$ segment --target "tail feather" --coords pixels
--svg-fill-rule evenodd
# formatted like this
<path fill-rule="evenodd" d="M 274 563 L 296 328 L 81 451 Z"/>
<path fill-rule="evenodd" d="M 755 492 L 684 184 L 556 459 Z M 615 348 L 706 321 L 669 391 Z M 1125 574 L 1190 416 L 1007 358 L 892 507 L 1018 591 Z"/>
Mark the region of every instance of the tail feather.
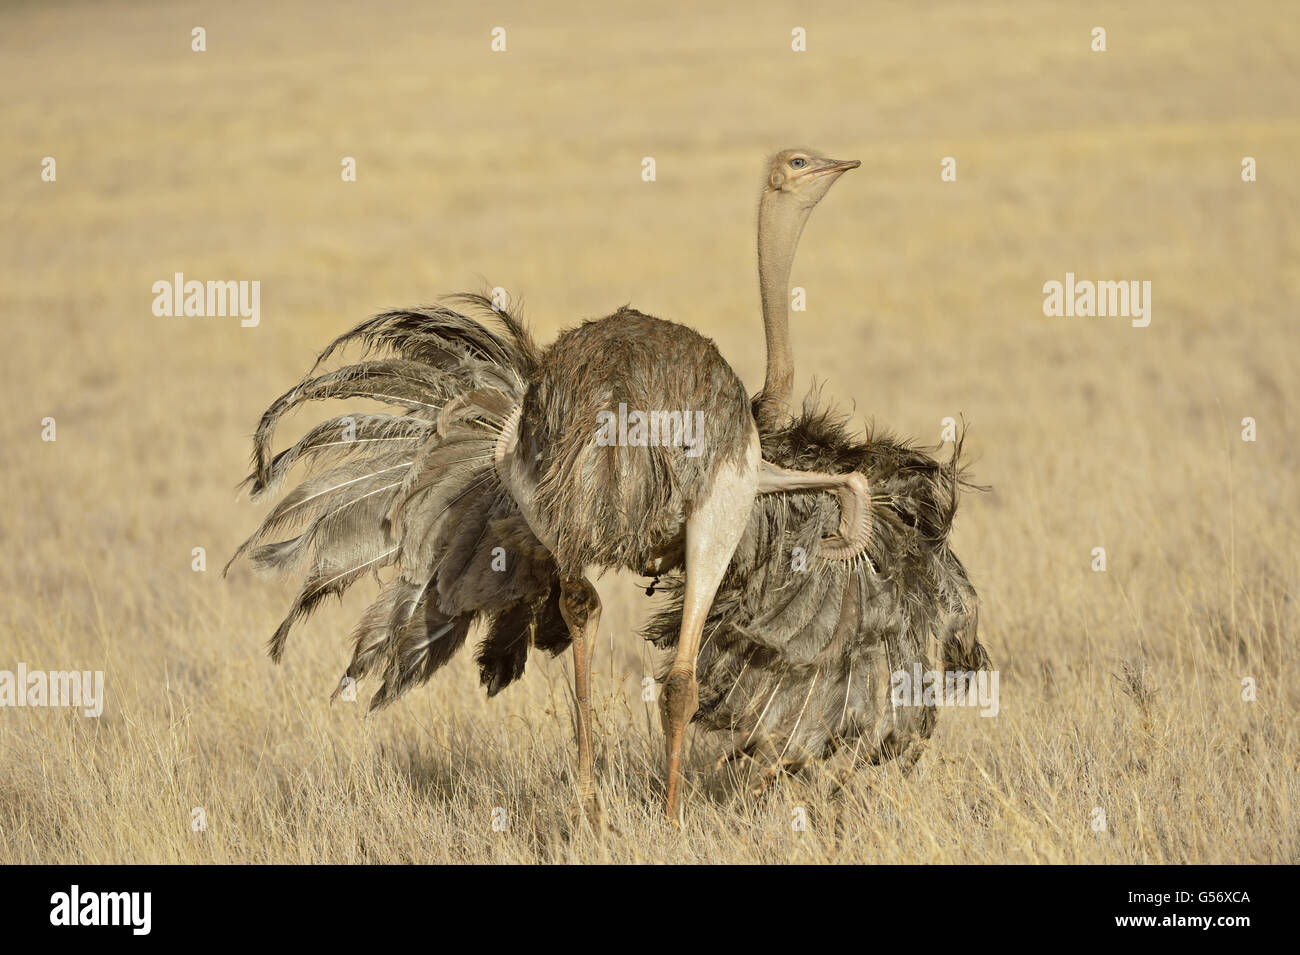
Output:
<path fill-rule="evenodd" d="M 553 558 L 534 537 L 495 472 L 491 455 L 501 429 L 520 402 L 536 370 L 539 352 L 521 321 L 479 295 L 456 298 L 482 321 L 443 305 L 391 311 L 372 317 L 328 344 L 303 380 L 275 400 L 262 417 L 255 435 L 252 472 L 246 480 L 254 499 L 276 492 L 299 464 L 316 472 L 283 495 L 230 560 L 247 556 L 255 570 L 284 572 L 308 565 L 303 586 L 269 644 L 271 656 L 279 661 L 292 626 L 367 573 L 395 569 L 353 631 L 353 655 L 345 675 L 355 680 L 378 674 L 383 679 L 370 704 L 372 709 L 390 703 L 411 687 L 424 682 L 453 656 L 478 621 L 489 624 L 478 658 L 483 683 L 491 696 L 522 675 L 527 652 L 533 645 L 555 652 L 568 645 L 568 631 L 558 610 L 558 581 Z M 309 429 L 296 443 L 274 454 L 272 444 L 281 420 L 307 402 L 350 398 L 374 400 L 401 409 L 399 413 L 358 413 L 335 416 Z M 360 346 L 363 360 L 322 372 L 325 361 L 347 346 Z"/>
<path fill-rule="evenodd" d="M 303 381 L 282 395 L 263 414 L 254 438 L 252 489 L 255 495 L 262 493 L 271 482 L 274 457 L 270 451 L 275 432 L 284 416 L 306 402 L 340 399 L 360 398 L 406 407 L 408 414 L 421 413 L 430 417 L 438 412 L 442 404 L 457 387 L 457 378 L 441 370 L 410 361 L 388 359 L 350 365 Z"/>
<path fill-rule="evenodd" d="M 438 534 L 439 527 L 448 527 L 457 510 L 464 510 L 466 495 L 485 486 L 500 487 L 491 460 L 491 439 L 467 440 L 445 440 L 438 438 L 428 444 L 429 451 L 413 465 L 389 515 L 389 521 L 408 544 L 407 561 L 428 566 L 434 559 L 436 549 L 445 542 Z"/>
<path fill-rule="evenodd" d="M 450 297 L 449 301 L 468 306 L 501 327 L 503 334 L 464 314 L 443 306 L 391 310 L 374 316 L 338 337 L 323 350 L 317 360 L 316 368 L 347 344 L 361 344 L 367 351 L 390 350 L 407 359 L 440 368 L 451 367 L 467 359 L 481 362 L 491 370 L 511 373 L 520 389 L 533 377 L 539 352 L 522 322 L 484 296 L 469 294 Z"/>
<path fill-rule="evenodd" d="M 289 632 L 293 624 L 309 615 L 329 596 L 341 596 L 350 585 L 365 574 L 387 565 L 398 549 L 394 547 L 368 558 L 346 566 L 339 567 L 327 561 L 318 561 L 291 607 L 289 613 L 271 638 L 268 647 L 272 659 L 279 663 Z"/>
<path fill-rule="evenodd" d="M 489 630 L 476 655 L 476 660 L 480 668 L 480 681 L 490 698 L 512 682 L 522 676 L 532 641 L 532 630 L 535 617 L 531 607 L 521 602 L 493 618 Z"/>
<path fill-rule="evenodd" d="M 399 452 L 345 463 L 300 485 L 285 496 L 268 514 L 256 531 L 240 545 L 227 566 L 272 535 L 288 528 L 306 526 L 305 530 L 293 541 L 284 541 L 272 546 L 283 549 L 286 557 L 298 554 L 297 547 L 303 547 L 321 538 L 320 530 L 331 522 L 337 526 L 344 517 L 344 529 L 350 511 L 360 503 L 370 502 L 372 509 L 391 500 L 401 486 L 403 473 L 411 466 L 410 455 Z M 296 547 L 281 547 L 291 544 Z"/>
<path fill-rule="evenodd" d="M 377 598 L 364 612 L 353 633 L 353 656 L 344 676 L 357 682 L 376 669 L 385 666 L 391 654 L 389 639 L 393 631 L 393 618 L 401 618 L 398 607 L 410 601 L 413 591 L 419 588 L 411 581 L 399 576 L 383 586 Z M 336 697 L 342 688 L 342 684 L 333 692 Z"/>
<path fill-rule="evenodd" d="M 394 701 L 411 687 L 424 683 L 455 654 L 464 643 L 473 622 L 473 615 L 450 616 L 441 612 L 426 593 L 410 623 L 401 630 L 392 648 L 383 682 L 370 701 L 370 709 L 375 710 Z"/>
<path fill-rule="evenodd" d="M 339 415 L 314 427 L 295 444 L 275 455 L 271 462 L 268 479 L 253 496 L 254 500 L 276 489 L 297 463 L 316 463 L 355 456 L 359 453 L 413 446 L 429 437 L 435 429 L 434 422 L 414 416 L 379 414 Z M 254 484 L 256 475 L 250 475 L 245 482 L 245 486 Z"/>

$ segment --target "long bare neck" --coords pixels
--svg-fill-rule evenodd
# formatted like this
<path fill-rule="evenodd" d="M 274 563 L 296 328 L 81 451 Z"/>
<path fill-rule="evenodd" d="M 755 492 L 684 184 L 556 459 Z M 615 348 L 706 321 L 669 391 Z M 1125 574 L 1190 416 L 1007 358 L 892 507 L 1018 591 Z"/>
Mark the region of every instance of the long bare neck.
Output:
<path fill-rule="evenodd" d="M 755 401 L 755 414 L 760 428 L 779 428 L 790 416 L 790 398 L 793 386 L 794 369 L 789 330 L 789 279 L 798 242 L 812 207 L 776 192 L 765 191 L 760 201 L 758 229 L 758 251 L 760 286 L 767 353 L 767 368 L 764 388 Z"/>

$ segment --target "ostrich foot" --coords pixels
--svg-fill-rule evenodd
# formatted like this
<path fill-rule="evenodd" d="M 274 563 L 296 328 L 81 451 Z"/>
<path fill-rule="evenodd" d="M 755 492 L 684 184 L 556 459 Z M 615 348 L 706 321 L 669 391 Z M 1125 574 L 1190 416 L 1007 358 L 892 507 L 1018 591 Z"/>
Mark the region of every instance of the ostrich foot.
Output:
<path fill-rule="evenodd" d="M 698 708 L 698 684 L 693 673 L 673 669 L 665 680 L 661 700 L 661 719 L 666 740 L 668 762 L 667 815 L 670 820 L 680 824 L 682 820 L 683 753 L 686 728 Z"/>
<path fill-rule="evenodd" d="M 591 831 L 599 837 L 607 833 L 618 834 L 616 830 L 606 821 L 602 804 L 596 793 L 594 791 L 584 794 L 579 794 L 569 813 L 570 822 L 572 831 L 577 832 L 585 826 L 590 827 Z"/>

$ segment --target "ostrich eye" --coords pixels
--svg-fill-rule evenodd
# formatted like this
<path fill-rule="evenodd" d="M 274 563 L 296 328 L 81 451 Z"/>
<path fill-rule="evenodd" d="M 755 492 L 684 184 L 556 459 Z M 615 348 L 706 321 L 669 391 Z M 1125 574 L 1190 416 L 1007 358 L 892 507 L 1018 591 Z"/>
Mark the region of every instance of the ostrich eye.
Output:
<path fill-rule="evenodd" d="M 807 160 L 803 158 L 796 158 L 791 160 L 790 164 L 792 168 L 801 169 L 807 165 Z"/>

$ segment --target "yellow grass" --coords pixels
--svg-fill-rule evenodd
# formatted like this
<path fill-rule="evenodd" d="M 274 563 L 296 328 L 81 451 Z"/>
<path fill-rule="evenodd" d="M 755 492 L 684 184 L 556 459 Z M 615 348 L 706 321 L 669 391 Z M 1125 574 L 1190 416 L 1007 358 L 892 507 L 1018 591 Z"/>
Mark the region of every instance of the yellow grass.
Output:
<path fill-rule="evenodd" d="M 0 13 L 0 163 L 6 224 L 0 232 L 0 311 L 4 316 L 1 668 L 104 669 L 108 704 L 98 721 L 58 709 L 0 709 L 0 862 L 792 861 L 796 862 L 1300 862 L 1297 612 L 1297 302 L 1300 294 L 1299 23 L 1293 3 L 1046 4 L 1000 1 L 976 4 L 729 5 L 556 5 L 167 3 L 16 4 Z M 694 789 L 681 832 L 661 822 L 662 753 L 657 716 L 639 694 L 653 659 L 634 631 L 650 607 L 631 578 L 608 575 L 596 690 L 602 796 L 619 835 L 600 841 L 568 829 L 574 759 L 566 658 L 531 660 L 522 684 L 485 701 L 467 652 L 430 683 L 367 722 L 359 705 L 326 701 L 348 657 L 345 637 L 374 585 L 299 627 L 279 668 L 262 654 L 292 587 L 218 569 L 262 511 L 235 497 L 256 417 L 334 334 L 376 310 L 497 284 L 522 299 L 540 337 L 624 303 L 704 329 L 754 389 L 763 374 L 751 234 L 762 157 L 804 142 L 861 161 L 812 216 L 792 282 L 808 289 L 809 311 L 793 316 L 801 390 L 815 378 L 855 412 L 930 444 L 945 416 L 966 415 L 979 479 L 995 489 L 965 499 L 954 542 L 982 594 L 981 634 L 1002 674 L 999 718 L 947 710 L 917 771 L 866 770 L 838 797 L 818 778 L 785 780 L 758 801 L 707 773 L 708 740 L 695 736 Z M 194 279 L 260 279 L 263 322 L 153 317 L 151 284 L 179 270 Z M 1153 282 L 1153 322 L 1043 317 L 1041 285 L 1065 275 Z M 1089 52 L 1089 29 L 1107 27 L 1109 52 Z M 507 27 L 508 53 L 489 52 L 489 29 Z M 359 182 L 340 182 L 341 157 L 357 157 Z M 939 182 L 941 157 L 957 157 L 958 182 Z M 808 29 L 808 53 L 790 52 L 791 27 Z M 40 181 L 41 157 L 56 157 L 58 182 Z M 658 182 L 641 182 L 641 157 L 656 157 Z M 1258 159 L 1259 182 L 1240 181 L 1245 155 Z M 196 25 L 207 28 L 207 53 L 188 49 Z M 1239 439 L 1244 416 L 1258 421 L 1258 442 Z M 192 548 L 207 548 L 207 572 L 191 571 Z M 57 442 L 39 440 L 44 417 L 57 419 Z M 792 830 L 793 808 L 807 808 L 808 831 Z M 206 810 L 207 832 L 191 831 L 193 808 Z M 1107 550 L 1107 572 L 1089 567 L 1097 546 Z"/>

